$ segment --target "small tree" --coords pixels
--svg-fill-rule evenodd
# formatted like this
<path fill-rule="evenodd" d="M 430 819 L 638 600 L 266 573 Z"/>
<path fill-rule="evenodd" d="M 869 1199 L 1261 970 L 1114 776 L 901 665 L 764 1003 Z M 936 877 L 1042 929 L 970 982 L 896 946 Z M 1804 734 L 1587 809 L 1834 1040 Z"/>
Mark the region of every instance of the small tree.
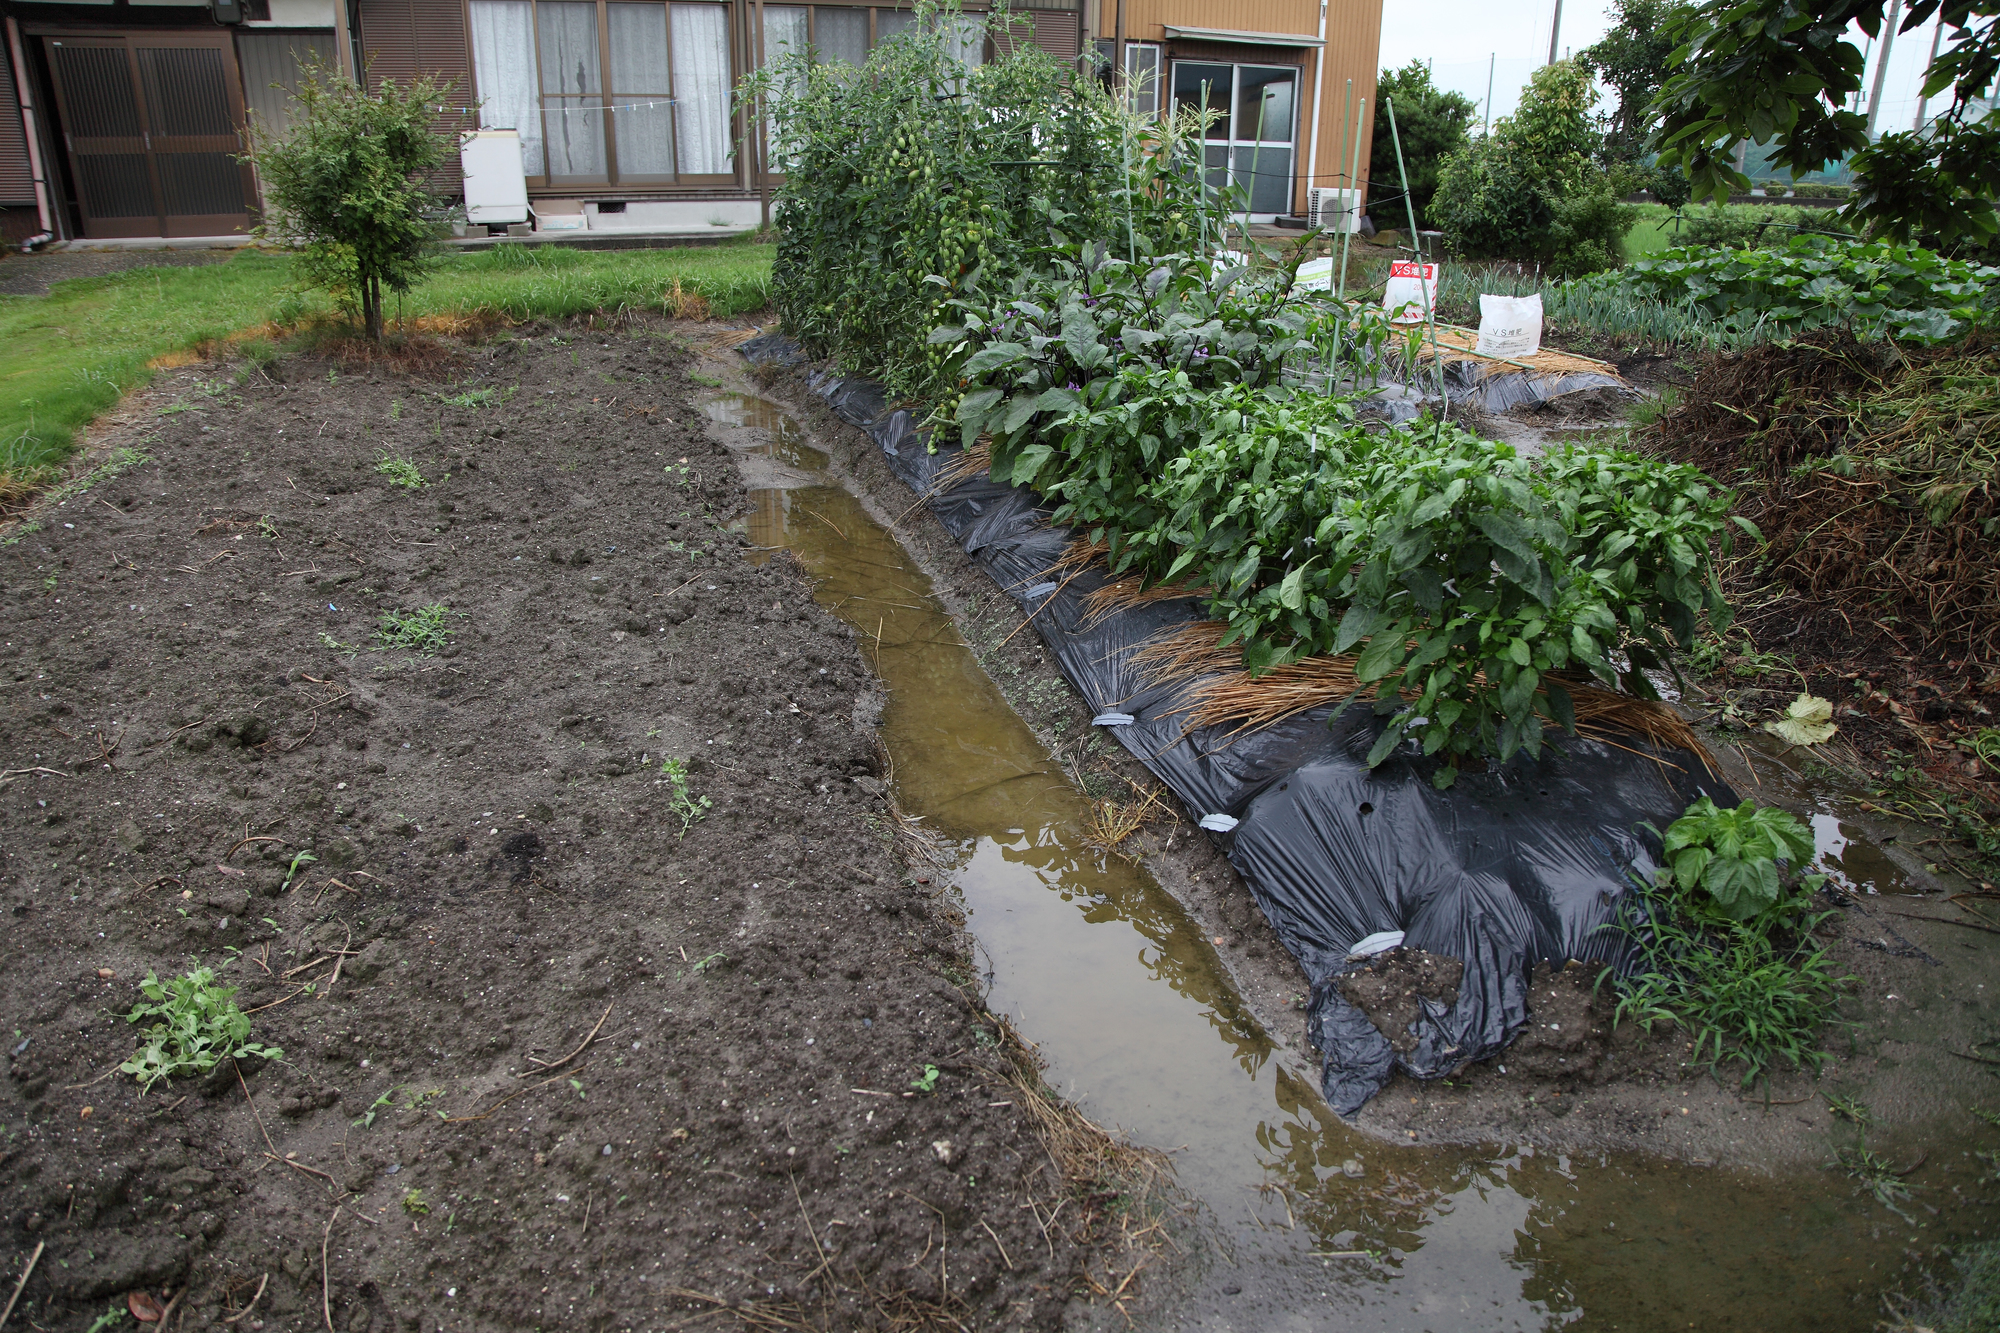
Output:
<path fill-rule="evenodd" d="M 1431 226 L 1430 209 L 1442 161 L 1466 144 L 1470 124 L 1478 111 L 1474 103 L 1464 95 L 1434 86 L 1428 64 L 1414 60 L 1399 70 L 1383 70 L 1377 82 L 1377 102 L 1392 98 L 1410 197 L 1420 226 Z M 1370 171 L 1385 195 L 1402 184 L 1396 173 L 1397 158 L 1387 115 L 1376 116 Z M 1400 220 L 1400 215 L 1392 210 L 1391 220 Z"/>
<path fill-rule="evenodd" d="M 440 105 L 456 91 L 456 84 L 421 77 L 405 87 L 387 79 L 373 95 L 337 71 L 316 63 L 305 70 L 294 98 L 297 104 L 290 128 L 282 137 L 260 123 L 253 125 L 251 160 L 261 177 L 267 213 L 255 233 L 260 239 L 297 248 L 298 273 L 305 284 L 326 290 L 345 312 L 359 315 L 367 339 L 381 340 L 384 289 L 405 292 L 432 265 L 439 228 L 426 178 L 445 159 L 449 139 L 435 128 Z"/>
<path fill-rule="evenodd" d="M 1618 104 L 1606 117 L 1605 154 L 1608 161 L 1638 163 L 1647 153 L 1649 139 L 1659 119 L 1653 104 L 1672 67 L 1669 58 L 1677 43 L 1667 30 L 1693 7 L 1688 0 L 1612 0 L 1616 21 L 1600 41 L 1578 53 L 1576 62 L 1616 92 Z"/>
<path fill-rule="evenodd" d="M 1598 162 L 1601 144 L 1590 114 L 1597 97 L 1589 74 L 1573 61 L 1563 61 L 1536 70 L 1515 114 L 1496 123 L 1491 137 L 1471 142 L 1443 164 L 1431 212 L 1456 254 L 1503 258 L 1543 264 L 1556 276 L 1576 276 L 1618 263 L 1619 243 L 1636 216 L 1617 202 L 1627 183 L 1622 172 L 1608 175 Z"/>

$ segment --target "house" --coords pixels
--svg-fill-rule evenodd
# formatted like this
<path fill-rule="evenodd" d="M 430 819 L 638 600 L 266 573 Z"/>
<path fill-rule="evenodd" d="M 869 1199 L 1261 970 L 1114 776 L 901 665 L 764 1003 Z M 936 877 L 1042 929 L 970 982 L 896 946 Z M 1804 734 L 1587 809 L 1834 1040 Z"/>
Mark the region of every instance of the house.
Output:
<path fill-rule="evenodd" d="M 288 89 L 315 58 L 378 81 L 434 73 L 458 85 L 442 119 L 454 127 L 514 128 L 520 132 L 531 199 L 549 211 L 587 212 L 591 225 L 676 226 L 753 222 L 775 177 L 764 171 L 763 137 L 731 103 L 735 81 L 776 51 L 810 45 L 822 59 L 853 61 L 914 21 L 909 2 L 781 4 L 738 0 L 0 0 L 0 239 L 222 236 L 254 225 L 258 183 L 238 157 L 250 118 L 283 128 Z M 1013 36 L 967 47 L 967 60 L 988 60 L 1025 40 L 1063 59 L 1115 71 L 1141 110 L 1203 101 L 1222 113 L 1211 131 L 1211 162 L 1252 188 L 1253 216 L 1303 213 L 1311 184 L 1345 184 L 1354 108 L 1361 105 L 1360 174 L 1365 180 L 1382 0 L 1015 0 Z"/>

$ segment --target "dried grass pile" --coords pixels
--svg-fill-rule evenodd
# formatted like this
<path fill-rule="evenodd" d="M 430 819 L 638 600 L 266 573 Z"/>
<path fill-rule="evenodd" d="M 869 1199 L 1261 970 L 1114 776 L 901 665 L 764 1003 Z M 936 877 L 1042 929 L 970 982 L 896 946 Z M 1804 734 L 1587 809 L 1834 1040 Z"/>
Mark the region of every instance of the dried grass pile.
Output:
<path fill-rule="evenodd" d="M 1785 595 L 1745 615 L 1746 628 L 1768 623 L 1797 648 L 1821 644 L 1850 654 L 1858 642 L 1884 636 L 1908 650 L 1990 671 L 2000 664 L 2000 563 L 1994 556 L 2000 513 L 2000 346 L 1968 344 L 1930 350 L 1860 342 L 1844 331 L 1823 331 L 1788 345 L 1768 345 L 1708 360 L 1679 409 L 1662 417 L 1648 432 L 1650 443 L 1742 490 L 1739 512 L 1759 527 L 1769 544 L 1754 560 L 1740 559 L 1730 573 L 1743 602 L 1752 587 L 1774 583 Z"/>
<path fill-rule="evenodd" d="M 1295 715 L 1354 697 L 1365 689 L 1354 673 L 1355 657 L 1313 656 L 1254 676 L 1242 669 L 1240 648 L 1219 646 L 1227 625 L 1220 621 L 1195 621 L 1150 642 L 1136 652 L 1128 665 L 1151 684 L 1193 681 L 1178 712 L 1186 719 L 1183 735 L 1210 727 L 1231 726 L 1227 738 L 1266 728 Z M 1712 757 L 1688 722 L 1670 706 L 1611 691 L 1579 679 L 1563 678 L 1562 683 L 1572 699 L 1578 735 L 1618 744 L 1621 738 L 1636 739 L 1659 747 L 1685 750 L 1712 766 Z"/>

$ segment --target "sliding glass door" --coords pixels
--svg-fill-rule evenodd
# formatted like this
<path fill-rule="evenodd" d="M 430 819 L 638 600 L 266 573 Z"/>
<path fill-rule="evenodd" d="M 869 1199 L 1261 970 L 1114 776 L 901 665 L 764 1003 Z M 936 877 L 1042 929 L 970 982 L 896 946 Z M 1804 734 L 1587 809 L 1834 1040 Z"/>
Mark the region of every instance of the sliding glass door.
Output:
<path fill-rule="evenodd" d="M 1173 64 L 1173 95 L 1176 108 L 1207 109 L 1212 120 L 1206 132 L 1205 158 L 1210 184 L 1218 189 L 1230 182 L 1245 190 L 1251 215 L 1287 214 L 1292 209 L 1299 71 L 1296 67 L 1178 61 Z"/>

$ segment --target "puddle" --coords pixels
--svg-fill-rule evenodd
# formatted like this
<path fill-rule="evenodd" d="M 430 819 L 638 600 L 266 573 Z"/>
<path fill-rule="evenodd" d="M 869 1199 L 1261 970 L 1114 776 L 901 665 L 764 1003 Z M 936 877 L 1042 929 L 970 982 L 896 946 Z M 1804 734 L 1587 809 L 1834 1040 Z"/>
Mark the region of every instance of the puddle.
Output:
<path fill-rule="evenodd" d="M 1574 1158 L 1511 1148 L 1400 1149 L 1352 1130 L 1324 1111 L 1307 1072 L 1293 1069 L 1236 995 L 1226 970 L 1195 923 L 1141 868 L 1090 848 L 1083 835 L 1086 806 L 973 657 L 918 566 L 850 493 L 810 475 L 824 461 L 783 408 L 748 396 L 718 394 L 705 408 L 724 439 L 782 473 L 755 494 L 748 535 L 759 549 L 789 548 L 816 579 L 818 599 L 852 625 L 891 695 L 882 723 L 901 802 L 953 842 L 956 886 L 981 953 L 990 1006 L 1009 1015 L 1049 1061 L 1048 1080 L 1096 1119 L 1173 1153 L 1180 1184 L 1202 1203 L 1215 1252 L 1190 1301 L 1164 1319 L 1173 1328 L 1446 1330 L 1735 1328 L 1865 1330 L 1875 1326 L 1878 1292 L 1902 1279 L 1907 1253 L 1949 1240 L 1962 1217 L 1903 1224 L 1830 1171 L 1781 1179 L 1623 1155 Z M 1871 875 L 1852 836 L 1832 851 L 1844 873 Z"/>

